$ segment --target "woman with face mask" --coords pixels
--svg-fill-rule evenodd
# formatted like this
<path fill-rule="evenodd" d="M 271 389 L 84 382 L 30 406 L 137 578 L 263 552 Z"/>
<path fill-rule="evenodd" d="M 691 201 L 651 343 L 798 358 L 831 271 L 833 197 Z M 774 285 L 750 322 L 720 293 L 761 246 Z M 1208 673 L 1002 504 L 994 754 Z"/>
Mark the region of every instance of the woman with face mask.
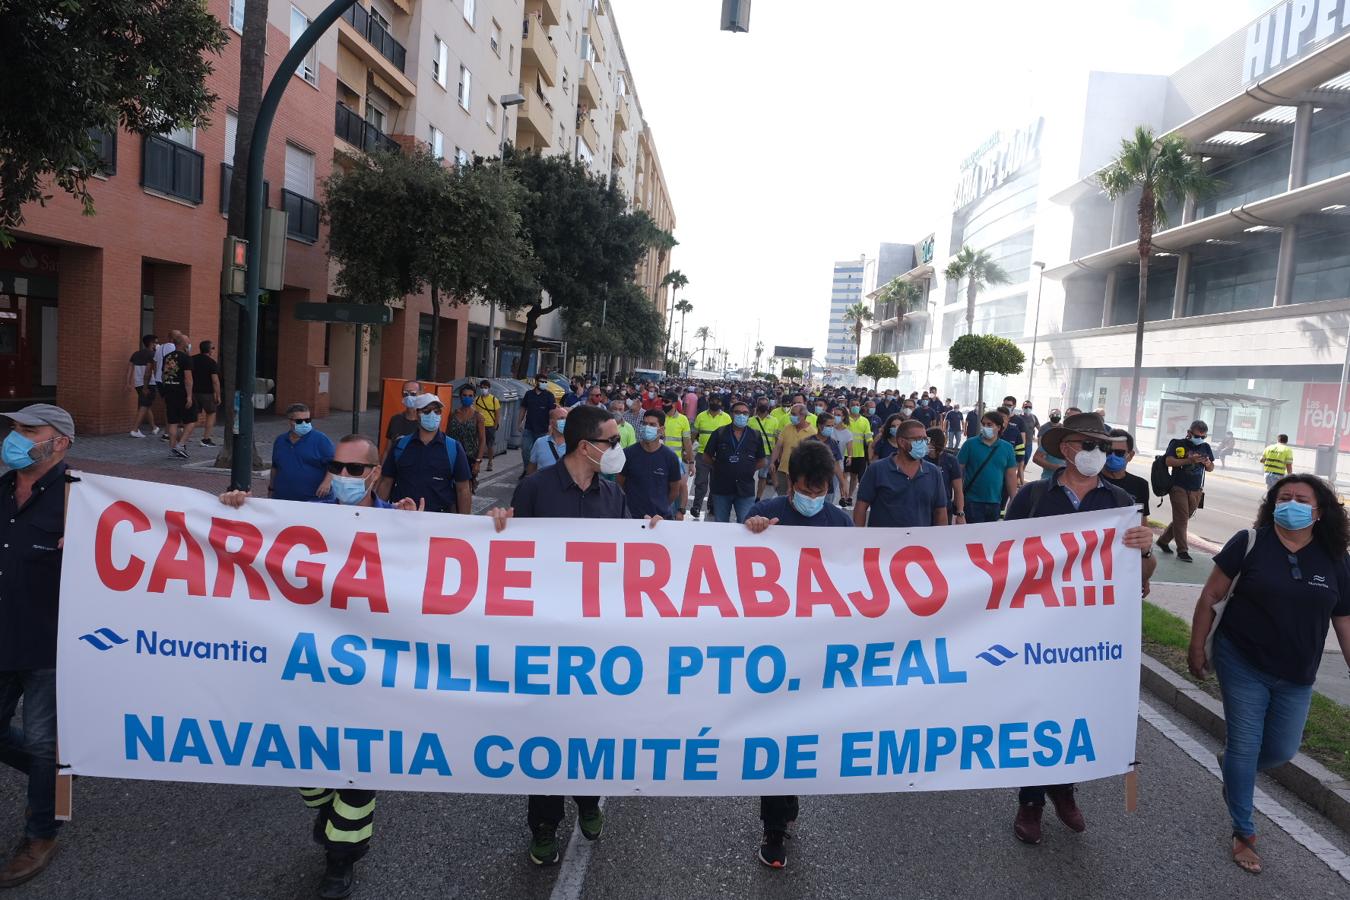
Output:
<path fill-rule="evenodd" d="M 1237 532 L 1214 558 L 1214 567 L 1196 604 L 1188 660 L 1191 673 L 1198 679 L 1216 671 L 1223 700 L 1226 730 L 1225 748 L 1219 759 L 1232 829 L 1232 858 L 1239 867 L 1253 874 L 1261 872 L 1252 811 L 1256 772 L 1284 764 L 1298 752 L 1329 627 L 1334 627 L 1342 656 L 1350 667 L 1350 527 L 1338 497 L 1325 481 L 1310 474 L 1283 477 L 1267 492 L 1252 529 Z M 1206 645 L 1219 615 L 1211 646 Z"/>
<path fill-rule="evenodd" d="M 898 452 L 899 446 L 899 428 L 904 420 L 902 414 L 896 413 L 887 417 L 877 432 L 875 440 L 870 449 L 870 457 L 871 461 L 886 459 Z"/>
<path fill-rule="evenodd" d="M 446 434 L 459 441 L 468 456 L 472 475 L 471 490 L 476 491 L 479 471 L 487 444 L 485 422 L 476 405 L 477 394 L 471 382 L 461 386 L 458 392 L 458 401 L 446 426 Z"/>

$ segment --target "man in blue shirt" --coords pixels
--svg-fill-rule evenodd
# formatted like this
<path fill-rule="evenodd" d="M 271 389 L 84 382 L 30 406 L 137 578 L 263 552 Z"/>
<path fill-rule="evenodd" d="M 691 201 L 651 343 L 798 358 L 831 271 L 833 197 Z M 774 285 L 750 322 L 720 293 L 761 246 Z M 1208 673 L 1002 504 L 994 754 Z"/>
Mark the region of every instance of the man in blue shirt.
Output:
<path fill-rule="evenodd" d="M 853 512 L 854 525 L 861 527 L 919 527 L 948 524 L 946 484 L 941 469 L 926 460 L 929 449 L 926 427 L 918 417 L 902 421 L 899 427 L 897 452 L 889 459 L 878 461 L 869 466 L 862 478 Z"/>
<path fill-rule="evenodd" d="M 821 441 L 803 441 L 793 450 L 789 460 L 791 478 L 788 494 L 757 503 L 748 512 L 744 523 L 752 533 L 759 534 L 772 526 L 852 527 L 853 523 L 844 511 L 825 501 L 832 488 L 836 465 L 834 457 Z M 760 802 L 760 815 L 763 825 L 763 839 L 758 852 L 758 860 L 767 867 L 780 869 L 786 866 L 785 840 L 788 836 L 788 825 L 798 819 L 799 803 L 797 796 L 762 796 Z"/>
<path fill-rule="evenodd" d="M 541 469 L 547 468 L 559 462 L 566 453 L 565 430 L 569 408 L 560 407 L 549 410 L 549 430 L 547 435 L 536 441 L 524 474 L 528 477 Z"/>
<path fill-rule="evenodd" d="M 963 481 L 965 497 L 965 519 L 969 524 L 998 521 L 1006 497 L 1016 494 L 1017 461 L 1013 446 L 999 437 L 1007 422 L 1000 412 L 990 410 L 981 417 L 976 439 L 966 441 L 960 448 L 957 459 L 963 468 Z"/>
<path fill-rule="evenodd" d="M 949 446 L 954 450 L 958 450 L 962 442 L 962 422 L 963 416 L 960 410 L 959 404 L 951 404 L 950 408 L 945 414 L 945 427 Z"/>
<path fill-rule="evenodd" d="M 709 439 L 703 455 L 704 462 L 711 468 L 710 495 L 715 522 L 730 522 L 733 508 L 738 522 L 744 522 L 748 511 L 755 502 L 755 479 L 757 472 L 767 465 L 763 438 L 749 429 L 749 406 L 743 400 L 732 403 L 732 424 L 717 429 Z"/>
<path fill-rule="evenodd" d="M 679 457 L 664 444 L 665 413 L 657 408 L 644 412 L 638 430 L 639 442 L 626 448 L 624 470 L 616 476 L 618 484 L 625 492 L 630 513 L 635 518 L 654 516 L 670 517 L 674 512 L 676 520 L 683 520 L 684 516 L 675 505 L 679 498 L 682 479 Z"/>
<path fill-rule="evenodd" d="M 441 430 L 443 405 L 434 394 L 420 394 L 413 402 L 419 416 L 419 428 L 417 434 L 400 438 L 390 446 L 382 465 L 377 491 L 382 498 L 393 501 L 409 497 L 418 504 L 418 508 L 431 512 L 457 512 L 466 516 L 472 513 L 471 472 L 465 448 Z"/>
<path fill-rule="evenodd" d="M 376 792 L 339 785 L 335 787 L 300 788 L 301 796 L 308 807 L 317 811 L 312 835 L 326 850 L 326 867 L 319 893 L 319 897 L 345 897 L 350 893 L 354 880 L 354 864 L 366 854 L 372 834 Z M 309 497 L 309 501 L 365 508 L 396 508 L 402 510 L 415 510 L 419 507 L 408 497 L 391 504 L 376 496 L 373 489 L 379 478 L 378 450 L 375 442 L 360 434 L 350 434 L 340 440 L 327 467 L 330 478 L 330 492 L 320 497 Z M 237 509 L 244 505 L 248 496 L 245 491 L 230 491 L 219 496 L 221 503 Z"/>
<path fill-rule="evenodd" d="M 522 470 L 521 479 L 525 477 L 524 467 L 528 466 L 535 441 L 547 434 L 549 430 L 549 411 L 558 405 L 552 392 L 543 387 L 544 376 L 540 374 L 535 380 L 534 386 L 520 399 L 520 421 L 522 428 L 521 448 L 522 462 Z"/>
<path fill-rule="evenodd" d="M 274 499 L 301 501 L 308 501 L 316 497 L 327 473 L 326 466 L 334 457 L 334 446 L 327 436 L 313 429 L 311 410 L 304 404 L 296 402 L 287 408 L 286 414 L 290 424 L 289 430 L 278 437 L 273 446 L 267 494 Z"/>
<path fill-rule="evenodd" d="M 1165 460 L 1172 478 L 1172 486 L 1169 494 L 1172 510 L 1172 521 L 1156 542 L 1164 553 L 1171 553 L 1170 542 L 1175 539 L 1178 559 L 1185 562 L 1193 561 L 1188 551 L 1188 523 L 1202 501 L 1205 473 L 1214 470 L 1214 453 L 1207 441 L 1208 424 L 1201 420 L 1195 420 L 1191 424 L 1184 438 L 1171 440 L 1167 448 Z"/>

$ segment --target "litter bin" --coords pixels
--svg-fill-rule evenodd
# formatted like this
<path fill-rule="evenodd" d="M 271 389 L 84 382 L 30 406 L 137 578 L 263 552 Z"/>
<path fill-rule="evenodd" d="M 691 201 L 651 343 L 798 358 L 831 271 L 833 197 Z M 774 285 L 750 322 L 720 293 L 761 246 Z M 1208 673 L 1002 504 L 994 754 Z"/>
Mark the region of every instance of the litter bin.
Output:
<path fill-rule="evenodd" d="M 490 391 L 500 404 L 495 445 L 495 455 L 501 455 L 510 448 L 519 446 L 518 436 L 514 444 L 509 443 L 509 433 L 515 426 L 515 421 L 519 416 L 520 383 L 511 379 L 497 378 L 488 378 Z M 466 384 L 474 388 L 475 393 L 483 379 L 480 375 L 460 379 L 453 383 L 457 393 Z"/>
<path fill-rule="evenodd" d="M 1331 444 L 1320 444 L 1316 446 L 1315 469 L 1315 474 L 1323 478 L 1329 479 L 1333 477 L 1335 466 L 1335 457 L 1336 449 Z"/>
<path fill-rule="evenodd" d="M 509 378 L 493 378 L 494 389 L 499 383 L 504 391 L 515 391 L 514 402 L 510 405 L 509 418 L 506 401 L 503 400 L 503 419 L 502 426 L 499 430 L 499 441 L 505 440 L 507 449 L 520 449 L 522 442 L 522 430 L 520 422 L 520 402 L 526 392 L 532 389 L 530 385 L 523 381 Z"/>

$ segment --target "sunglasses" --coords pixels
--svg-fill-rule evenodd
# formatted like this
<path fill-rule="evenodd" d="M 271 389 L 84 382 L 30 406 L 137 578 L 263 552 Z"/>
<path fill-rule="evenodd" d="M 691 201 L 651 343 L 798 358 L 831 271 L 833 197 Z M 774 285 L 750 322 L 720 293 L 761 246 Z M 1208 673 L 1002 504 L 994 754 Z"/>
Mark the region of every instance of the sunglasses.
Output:
<path fill-rule="evenodd" d="M 1121 449 L 1113 449 L 1108 452 L 1109 456 L 1124 458 L 1127 456 L 1127 450 Z"/>
<path fill-rule="evenodd" d="M 367 472 L 375 467 L 374 464 L 362 463 L 346 463 L 338 461 L 330 461 L 326 466 L 327 471 L 331 474 L 336 475 L 341 475 L 346 473 L 356 477 L 363 477 Z"/>
<path fill-rule="evenodd" d="M 402 397 L 417 396 L 418 392 L 414 391 L 402 391 Z"/>
<path fill-rule="evenodd" d="M 617 435 L 607 439 L 599 439 L 590 441 L 590 443 L 598 445 L 605 444 L 612 448 L 618 447 L 621 443 L 621 437 Z"/>
<path fill-rule="evenodd" d="M 1113 441 L 1105 441 L 1090 439 L 1085 439 L 1079 442 L 1069 442 L 1079 445 L 1083 451 L 1090 452 L 1100 449 L 1109 454 L 1113 449 Z M 1123 455 L 1123 450 L 1120 455 Z"/>
<path fill-rule="evenodd" d="M 312 422 L 312 418 L 296 418 L 289 420 L 294 424 L 308 424 Z"/>

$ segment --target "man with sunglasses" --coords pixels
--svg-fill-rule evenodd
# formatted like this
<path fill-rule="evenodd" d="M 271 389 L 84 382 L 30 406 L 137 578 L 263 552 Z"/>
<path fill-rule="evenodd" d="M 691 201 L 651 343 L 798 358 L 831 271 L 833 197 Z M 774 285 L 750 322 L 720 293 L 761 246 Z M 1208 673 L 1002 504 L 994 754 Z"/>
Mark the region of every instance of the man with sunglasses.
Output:
<path fill-rule="evenodd" d="M 443 406 L 439 398 L 432 394 L 421 394 L 413 400 L 419 415 L 418 433 L 400 438 L 389 447 L 382 465 L 377 492 L 382 498 L 392 501 L 411 497 L 420 508 L 432 512 L 456 512 L 465 516 L 472 513 L 471 470 L 467 452 L 461 444 L 442 430 Z"/>
<path fill-rule="evenodd" d="M 314 841 L 326 850 L 326 868 L 319 892 L 320 897 L 344 897 L 350 895 L 354 882 L 354 864 L 366 854 L 372 836 L 376 791 L 339 787 L 300 788 L 305 805 L 317 811 L 312 833 Z M 331 490 L 322 497 L 307 497 L 309 501 L 367 508 L 394 508 L 411 512 L 420 508 L 411 498 L 404 498 L 391 504 L 377 496 L 373 489 L 379 478 L 378 449 L 374 441 L 360 434 L 350 434 L 340 439 L 326 468 Z M 236 509 L 243 507 L 248 499 L 247 492 L 237 490 L 220 494 L 221 503 Z"/>
<path fill-rule="evenodd" d="M 289 429 L 274 440 L 268 484 L 268 496 L 274 499 L 308 502 L 317 496 L 327 474 L 327 465 L 334 457 L 334 446 L 327 436 L 313 428 L 311 411 L 304 403 L 296 403 L 289 406 L 285 413 L 290 424 Z"/>
<path fill-rule="evenodd" d="M 489 510 L 497 532 L 502 532 L 513 517 L 547 518 L 627 519 L 631 517 L 623 488 L 599 476 L 621 474 L 628 459 L 621 447 L 617 422 L 605 408 L 582 406 L 567 413 L 566 453 L 560 463 L 534 473 L 517 486 L 510 507 Z M 556 864 L 560 855 L 556 832 L 565 812 L 563 796 L 529 795 L 526 815 L 532 835 L 528 853 L 532 863 L 542 866 Z M 598 839 L 603 829 L 603 817 L 597 796 L 576 796 L 579 830 L 588 841 Z M 646 520 L 649 528 L 662 521 L 658 515 Z"/>
<path fill-rule="evenodd" d="M 1117 442 L 1097 413 L 1085 413 L 1069 417 L 1045 433 L 1042 445 L 1047 453 L 1065 460 L 1067 464 L 1050 479 L 1033 481 L 1020 489 L 1008 507 L 1005 519 L 1012 520 L 1053 516 L 1134 506 L 1135 499 L 1120 487 L 1102 477 L 1109 453 Z M 1074 798 L 1074 784 L 1023 787 L 1020 791 L 1013 831 L 1018 841 L 1038 845 L 1042 839 L 1041 817 L 1048 793 L 1057 815 L 1070 830 L 1082 833 L 1087 826 Z M 1125 547 L 1143 552 L 1148 551 L 1152 540 L 1152 530 L 1141 524 L 1128 529 L 1121 538 Z"/>
<path fill-rule="evenodd" d="M 385 439 L 391 442 L 405 435 L 416 434 L 418 427 L 418 415 L 413 406 L 413 400 L 423 392 L 420 382 L 411 379 L 402 385 L 401 394 L 402 410 L 389 419 L 385 432 Z"/>

